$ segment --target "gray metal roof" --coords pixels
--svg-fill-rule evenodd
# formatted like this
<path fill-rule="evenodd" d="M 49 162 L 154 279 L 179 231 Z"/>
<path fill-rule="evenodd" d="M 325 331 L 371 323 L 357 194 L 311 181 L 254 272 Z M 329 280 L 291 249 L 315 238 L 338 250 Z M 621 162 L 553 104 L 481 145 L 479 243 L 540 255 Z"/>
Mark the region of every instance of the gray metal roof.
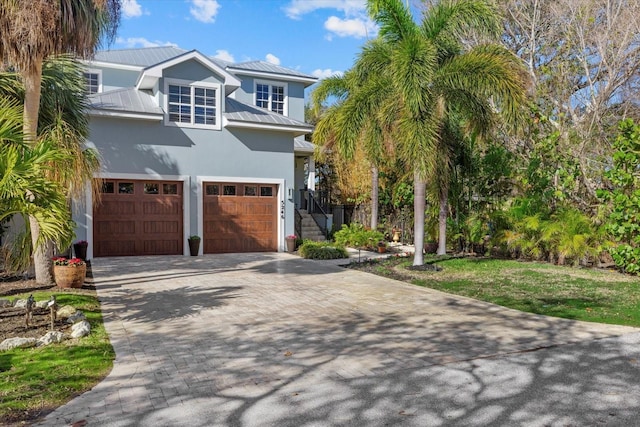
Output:
<path fill-rule="evenodd" d="M 250 61 L 236 64 L 230 64 L 229 67 L 232 70 L 240 70 L 260 72 L 272 74 L 276 74 L 299 77 L 304 78 L 318 80 L 315 76 L 308 75 L 300 72 L 263 61 Z"/>
<path fill-rule="evenodd" d="M 125 88 L 91 95 L 89 98 L 92 108 L 102 110 L 109 110 L 132 113 L 155 114 L 163 115 L 163 110 L 157 106 L 153 97 L 146 92 L 138 90 L 134 88 Z"/>
<path fill-rule="evenodd" d="M 100 51 L 95 54 L 94 61 L 112 63 L 124 65 L 137 66 L 145 68 L 167 61 L 175 57 L 185 54 L 187 50 L 172 46 L 160 46 L 162 47 L 138 48 L 114 50 Z M 227 69 L 231 72 L 235 71 L 251 71 L 309 79 L 316 79 L 316 77 L 263 61 L 251 61 L 236 64 L 221 60 L 211 56 L 207 57 L 223 69 Z"/>
<path fill-rule="evenodd" d="M 186 50 L 171 46 L 164 46 L 162 47 L 141 48 L 135 49 L 109 50 L 97 52 L 94 58 L 95 61 L 146 67 L 159 63 L 180 55 L 185 54 Z"/>
<path fill-rule="evenodd" d="M 309 124 L 278 114 L 269 111 L 258 107 L 245 104 L 231 98 L 226 98 L 226 111 L 224 114 L 227 120 L 239 122 L 252 123 L 261 125 L 282 126 L 296 128 L 307 131 L 312 131 L 313 127 Z"/>
<path fill-rule="evenodd" d="M 315 152 L 315 145 L 312 143 L 305 140 L 304 137 L 298 137 L 294 139 L 294 151 L 296 152 L 307 153 L 311 153 Z"/>

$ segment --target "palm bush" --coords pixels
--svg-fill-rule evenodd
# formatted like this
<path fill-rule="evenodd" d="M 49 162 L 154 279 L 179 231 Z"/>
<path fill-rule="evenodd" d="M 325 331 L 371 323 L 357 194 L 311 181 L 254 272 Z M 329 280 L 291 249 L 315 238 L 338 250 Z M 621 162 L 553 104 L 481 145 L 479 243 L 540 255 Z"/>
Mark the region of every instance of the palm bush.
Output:
<path fill-rule="evenodd" d="M 375 250 L 378 242 L 384 240 L 384 234 L 378 231 L 365 228 L 361 223 L 353 223 L 349 225 L 343 225 L 341 229 L 334 234 L 334 241 L 341 246 L 346 246 L 363 249 L 368 249 Z"/>

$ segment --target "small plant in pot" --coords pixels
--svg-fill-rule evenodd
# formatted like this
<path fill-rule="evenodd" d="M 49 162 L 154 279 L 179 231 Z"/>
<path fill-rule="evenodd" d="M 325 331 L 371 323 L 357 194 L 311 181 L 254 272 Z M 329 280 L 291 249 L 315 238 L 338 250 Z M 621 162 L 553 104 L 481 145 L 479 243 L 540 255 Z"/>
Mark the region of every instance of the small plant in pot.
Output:
<path fill-rule="evenodd" d="M 296 248 L 297 235 L 287 235 L 285 239 L 286 244 L 287 248 L 287 252 L 294 252 Z"/>
<path fill-rule="evenodd" d="M 53 270 L 54 280 L 57 286 L 63 288 L 80 288 L 84 283 L 86 272 L 86 262 L 79 258 L 56 257 L 52 259 L 53 263 Z"/>
<path fill-rule="evenodd" d="M 192 256 L 197 256 L 199 253 L 200 242 L 201 240 L 200 236 L 196 235 L 191 235 L 188 239 L 190 254 Z"/>
<path fill-rule="evenodd" d="M 378 252 L 381 253 L 386 253 L 387 251 L 387 243 L 384 241 L 379 241 L 377 244 Z"/>

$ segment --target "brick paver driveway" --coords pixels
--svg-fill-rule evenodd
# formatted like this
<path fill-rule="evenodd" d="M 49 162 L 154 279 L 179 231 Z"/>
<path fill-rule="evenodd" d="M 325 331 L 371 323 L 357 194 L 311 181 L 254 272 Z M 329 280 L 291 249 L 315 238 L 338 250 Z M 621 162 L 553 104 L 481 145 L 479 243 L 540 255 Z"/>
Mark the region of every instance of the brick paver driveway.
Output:
<path fill-rule="evenodd" d="M 150 257 L 98 259 L 93 261 L 94 278 L 104 308 L 105 322 L 117 355 L 112 373 L 98 386 L 49 415 L 43 425 L 150 426 L 350 426 L 527 425 L 536 426 L 637 425 L 640 421 L 640 335 L 637 329 L 569 321 L 531 315 L 285 254 L 235 254 L 198 257 Z"/>

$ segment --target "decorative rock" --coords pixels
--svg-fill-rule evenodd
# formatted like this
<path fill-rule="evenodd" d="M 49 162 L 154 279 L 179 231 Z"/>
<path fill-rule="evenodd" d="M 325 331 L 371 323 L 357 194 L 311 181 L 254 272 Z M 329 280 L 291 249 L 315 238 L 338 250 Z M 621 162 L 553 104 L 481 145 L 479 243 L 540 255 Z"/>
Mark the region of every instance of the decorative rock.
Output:
<path fill-rule="evenodd" d="M 9 307 L 13 306 L 12 305 L 11 301 L 7 299 L 0 299 L 0 308 Z"/>
<path fill-rule="evenodd" d="M 0 343 L 0 351 L 5 351 L 10 350 L 16 348 L 24 348 L 35 347 L 38 341 L 34 338 L 24 338 L 16 337 L 14 338 L 10 338 L 6 339 Z"/>
<path fill-rule="evenodd" d="M 58 309 L 56 314 L 57 318 L 67 318 L 77 312 L 77 310 L 74 306 L 65 305 Z"/>
<path fill-rule="evenodd" d="M 85 320 L 86 320 L 86 317 L 82 311 L 76 311 L 76 312 L 69 316 L 66 321 L 67 323 L 74 324 L 80 321 Z"/>
<path fill-rule="evenodd" d="M 27 302 L 27 300 L 25 299 L 19 299 L 15 301 L 14 306 L 16 308 L 26 308 Z"/>
<path fill-rule="evenodd" d="M 58 343 L 62 342 L 64 338 L 64 334 L 62 332 L 56 331 L 50 331 L 39 339 L 38 342 L 39 345 L 49 345 L 54 343 Z"/>
<path fill-rule="evenodd" d="M 91 327 L 88 321 L 84 320 L 77 323 L 72 326 L 72 330 L 71 337 L 74 338 L 80 338 L 89 335 L 91 328 Z"/>
<path fill-rule="evenodd" d="M 45 309 L 47 308 L 47 304 L 48 302 L 47 300 L 44 300 L 36 302 L 36 308 Z"/>

